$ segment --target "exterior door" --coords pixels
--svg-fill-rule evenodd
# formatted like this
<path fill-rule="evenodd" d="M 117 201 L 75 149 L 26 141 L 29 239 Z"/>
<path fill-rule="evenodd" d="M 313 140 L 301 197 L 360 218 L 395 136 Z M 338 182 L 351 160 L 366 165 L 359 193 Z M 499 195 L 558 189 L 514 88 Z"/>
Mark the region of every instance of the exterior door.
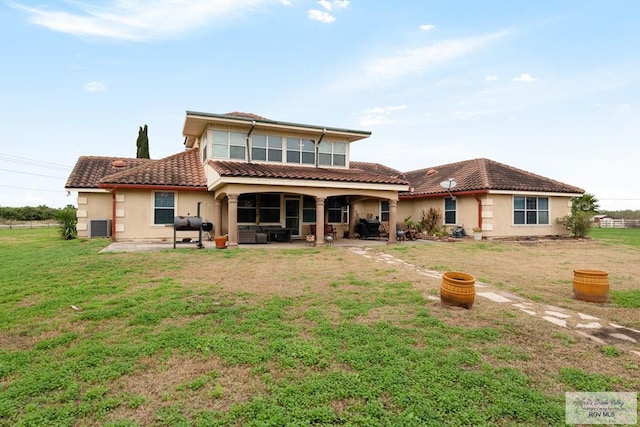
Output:
<path fill-rule="evenodd" d="M 294 236 L 299 237 L 300 235 L 300 200 L 287 198 L 285 201 L 285 228 L 290 229 L 292 237 Z"/>

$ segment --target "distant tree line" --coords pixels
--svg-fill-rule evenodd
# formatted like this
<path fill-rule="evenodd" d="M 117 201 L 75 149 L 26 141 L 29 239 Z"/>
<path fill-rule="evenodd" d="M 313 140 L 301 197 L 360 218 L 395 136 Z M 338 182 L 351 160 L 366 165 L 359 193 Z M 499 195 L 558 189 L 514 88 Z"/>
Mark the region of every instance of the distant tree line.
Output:
<path fill-rule="evenodd" d="M 62 209 L 56 208 L 51 208 L 45 205 L 41 205 L 36 207 L 27 206 L 25 207 L 6 207 L 0 206 L 0 220 L 7 221 L 42 221 L 55 219 Z M 72 205 L 68 205 L 65 209 L 71 208 L 75 209 Z"/>

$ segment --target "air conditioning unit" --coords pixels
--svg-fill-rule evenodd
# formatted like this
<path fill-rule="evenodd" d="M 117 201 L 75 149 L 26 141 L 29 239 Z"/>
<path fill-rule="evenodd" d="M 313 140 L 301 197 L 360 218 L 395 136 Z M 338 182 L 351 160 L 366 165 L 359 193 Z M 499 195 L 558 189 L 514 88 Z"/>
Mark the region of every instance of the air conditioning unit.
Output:
<path fill-rule="evenodd" d="M 88 227 L 88 238 L 101 237 L 111 237 L 111 231 L 112 225 L 111 219 L 95 219 L 89 220 Z"/>

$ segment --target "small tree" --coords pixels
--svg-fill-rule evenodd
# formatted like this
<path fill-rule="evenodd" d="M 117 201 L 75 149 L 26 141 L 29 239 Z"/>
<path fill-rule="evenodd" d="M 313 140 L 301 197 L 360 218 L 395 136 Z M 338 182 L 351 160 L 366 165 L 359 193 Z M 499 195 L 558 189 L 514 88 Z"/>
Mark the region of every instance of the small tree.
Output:
<path fill-rule="evenodd" d="M 56 215 L 56 219 L 58 223 L 59 232 L 61 236 L 64 240 L 71 240 L 77 238 L 77 227 L 76 208 L 68 206 L 67 207 L 58 211 Z"/>
<path fill-rule="evenodd" d="M 148 128 L 145 123 L 144 127 L 140 126 L 139 130 L 139 134 L 137 140 L 137 153 L 136 158 L 144 158 L 149 159 L 150 157 L 149 149 Z"/>
<path fill-rule="evenodd" d="M 586 193 L 579 197 L 574 197 L 572 200 L 572 205 L 571 214 L 557 220 L 558 223 L 563 225 L 570 233 L 573 237 L 580 238 L 586 237 L 590 229 L 592 217 L 598 212 L 599 206 L 599 202 L 593 194 Z"/>

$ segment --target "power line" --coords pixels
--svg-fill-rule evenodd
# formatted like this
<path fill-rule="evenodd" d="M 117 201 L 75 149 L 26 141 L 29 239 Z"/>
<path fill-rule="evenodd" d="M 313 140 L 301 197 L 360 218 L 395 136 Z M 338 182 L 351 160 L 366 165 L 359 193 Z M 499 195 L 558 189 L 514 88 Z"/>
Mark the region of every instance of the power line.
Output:
<path fill-rule="evenodd" d="M 58 193 L 63 191 L 65 190 L 52 190 L 40 189 L 24 187 L 14 186 L 0 184 L 0 187 L 3 187 L 17 189 L 33 191 L 49 192 L 53 192 Z"/>
<path fill-rule="evenodd" d="M 0 153 L 0 160 L 6 161 L 14 163 L 22 164 L 39 167 L 48 168 L 55 168 L 59 169 L 68 170 L 72 167 L 55 163 L 42 161 L 18 156 Z"/>
<path fill-rule="evenodd" d="M 0 171 L 18 173 L 36 176 L 51 178 L 60 179 L 66 179 L 62 177 L 60 177 L 47 175 L 32 173 L 20 171 L 11 170 L 5 169 L 1 169 L 0 167 Z"/>

